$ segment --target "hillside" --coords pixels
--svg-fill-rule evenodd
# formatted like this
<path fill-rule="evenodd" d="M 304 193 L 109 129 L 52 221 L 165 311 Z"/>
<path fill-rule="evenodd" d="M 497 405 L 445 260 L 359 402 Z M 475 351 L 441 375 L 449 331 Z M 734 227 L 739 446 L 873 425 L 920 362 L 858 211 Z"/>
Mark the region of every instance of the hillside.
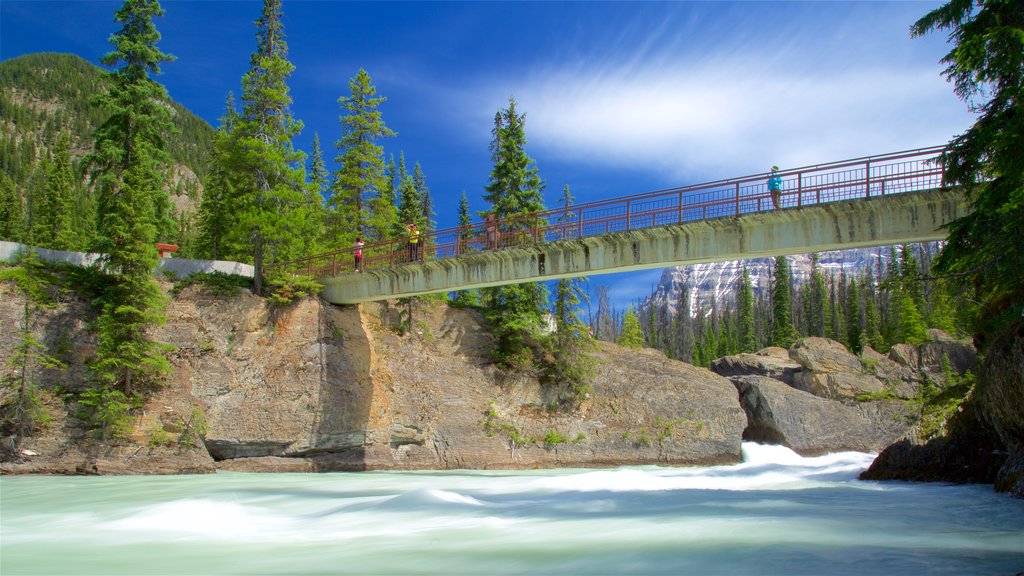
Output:
<path fill-rule="evenodd" d="M 108 115 L 94 100 L 103 90 L 103 69 L 71 54 L 40 53 L 22 56 L 0 62 L 0 172 L 11 180 L 24 205 L 28 190 L 38 184 L 40 160 L 53 154 L 62 133 L 69 134 L 71 162 L 79 183 L 76 192 L 76 210 L 80 213 L 88 212 L 93 193 L 85 158 L 92 152 L 94 133 Z M 208 169 L 207 162 L 212 150 L 213 127 L 177 103 L 170 101 L 176 133 L 167 135 L 168 150 L 173 162 L 168 181 L 168 191 L 175 206 L 178 229 L 187 226 L 201 196 L 201 180 Z"/>

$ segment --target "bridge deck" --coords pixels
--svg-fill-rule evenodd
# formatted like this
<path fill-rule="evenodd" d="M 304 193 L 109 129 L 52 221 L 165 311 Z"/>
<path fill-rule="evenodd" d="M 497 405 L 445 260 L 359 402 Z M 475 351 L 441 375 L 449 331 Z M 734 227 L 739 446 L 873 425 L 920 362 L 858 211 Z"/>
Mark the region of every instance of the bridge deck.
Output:
<path fill-rule="evenodd" d="M 780 171 L 781 185 L 777 210 L 767 184 L 767 173 L 599 201 L 525 216 L 435 232 L 423 237 L 420 252 L 426 263 L 409 263 L 405 239 L 392 239 L 365 245 L 363 252 L 364 275 L 352 272 L 352 249 L 339 250 L 278 265 L 289 271 L 317 277 L 328 285 L 323 294 L 331 302 L 348 303 L 519 282 L 685 264 L 939 239 L 945 237 L 940 227 L 965 211 L 959 194 L 942 189 L 941 168 L 935 161 L 942 148 L 935 147 Z"/>

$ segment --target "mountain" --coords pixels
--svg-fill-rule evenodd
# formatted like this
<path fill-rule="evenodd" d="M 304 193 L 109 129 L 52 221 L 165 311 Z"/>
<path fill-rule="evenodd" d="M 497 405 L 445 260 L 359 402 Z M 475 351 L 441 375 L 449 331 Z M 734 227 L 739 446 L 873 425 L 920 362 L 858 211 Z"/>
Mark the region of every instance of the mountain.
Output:
<path fill-rule="evenodd" d="M 643 300 L 638 309 L 642 311 L 667 305 L 669 312 L 673 314 L 683 286 L 689 286 L 691 300 L 689 309 L 696 315 L 698 309 L 709 310 L 713 302 L 716 309 L 721 310 L 734 304 L 738 287 L 745 265 L 748 269 L 754 290 L 755 298 L 768 297 L 771 276 L 774 266 L 774 258 L 760 258 L 750 260 L 709 263 L 675 267 L 665 269 L 654 292 Z M 818 253 L 818 264 L 826 278 L 832 273 L 837 277 L 844 272 L 848 276 L 856 276 L 867 270 L 884 270 L 889 264 L 890 252 L 888 247 L 875 247 Z M 788 257 L 795 285 L 799 286 L 810 279 L 811 269 L 811 254 L 801 254 Z M 938 250 L 939 243 L 921 244 L 922 254 L 935 254 Z"/>
<path fill-rule="evenodd" d="M 95 131 L 108 115 L 93 98 L 104 90 L 103 69 L 75 55 L 51 53 L 38 53 L 18 57 L 0 62 L 0 171 L 11 179 L 23 198 L 35 175 L 38 160 L 52 153 L 62 132 L 68 132 L 70 136 L 72 163 L 84 189 L 81 193 L 88 195 L 88 168 L 83 160 L 92 150 Z M 173 101 L 169 101 L 177 133 L 167 135 L 168 150 L 174 163 L 169 172 L 169 192 L 181 218 L 194 210 L 201 195 L 201 179 L 207 170 L 207 163 L 212 151 L 213 129 L 207 122 Z"/>

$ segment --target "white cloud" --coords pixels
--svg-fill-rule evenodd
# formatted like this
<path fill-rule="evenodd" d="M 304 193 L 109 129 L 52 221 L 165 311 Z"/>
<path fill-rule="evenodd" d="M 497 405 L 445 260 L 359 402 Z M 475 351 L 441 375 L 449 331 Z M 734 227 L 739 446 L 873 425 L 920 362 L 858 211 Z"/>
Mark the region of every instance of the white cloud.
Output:
<path fill-rule="evenodd" d="M 522 110 L 527 111 L 531 145 L 540 154 L 561 156 L 572 161 L 649 169 L 674 180 L 699 173 L 724 177 L 761 171 L 773 163 L 789 167 L 944 143 L 971 123 L 970 117 L 932 66 L 908 70 L 875 66 L 844 70 L 823 70 L 813 75 L 776 69 L 755 60 L 739 58 L 704 64 L 681 65 L 671 69 L 656 65 L 640 69 L 557 70 L 521 81 L 514 92 Z M 474 101 L 488 104 L 476 112 L 481 118 L 493 116 L 493 103 L 505 97 L 497 89 L 482 89 L 492 95 L 472 97 Z"/>

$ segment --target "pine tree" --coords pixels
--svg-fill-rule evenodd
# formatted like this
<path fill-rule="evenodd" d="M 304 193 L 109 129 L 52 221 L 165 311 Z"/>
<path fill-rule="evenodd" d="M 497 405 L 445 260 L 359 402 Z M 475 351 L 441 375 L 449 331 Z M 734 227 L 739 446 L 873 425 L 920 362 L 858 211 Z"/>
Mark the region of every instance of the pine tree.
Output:
<path fill-rule="evenodd" d="M 757 351 L 757 345 L 754 322 L 754 298 L 751 280 L 748 269 L 744 265 L 738 298 L 739 342 L 739 351 L 749 353 Z"/>
<path fill-rule="evenodd" d="M 491 146 L 494 163 L 484 198 L 491 206 L 495 217 L 505 220 L 498 231 L 504 236 L 514 239 L 532 227 L 532 223 L 515 221 L 514 217 L 544 210 L 542 192 L 544 184 L 533 161 L 526 153 L 525 115 L 517 112 L 514 99 L 510 98 L 509 107 L 497 113 Z M 488 318 L 498 340 L 496 348 L 499 360 L 522 354 L 527 337 L 541 326 L 541 318 L 547 307 L 547 290 L 541 283 L 527 283 L 482 289 L 483 299 L 488 309 Z"/>
<path fill-rule="evenodd" d="M 812 257 L 811 279 L 808 291 L 808 302 L 805 303 L 807 312 L 807 335 L 822 337 L 826 336 L 826 318 L 828 310 L 824 281 L 824 277 L 818 264 L 818 256 L 815 252 Z"/>
<path fill-rule="evenodd" d="M 107 66 L 120 66 L 108 75 L 109 91 L 98 99 L 111 114 L 96 134 L 94 163 L 99 167 L 100 216 L 97 229 L 106 247 L 104 266 L 111 282 L 103 297 L 102 312 L 96 322 L 98 340 L 95 361 L 91 367 L 102 386 L 96 393 L 103 401 L 99 413 L 112 413 L 111 406 L 122 405 L 140 389 L 163 379 L 171 368 L 159 345 L 146 336 L 147 328 L 165 321 L 162 312 L 164 300 L 152 274 L 158 260 L 155 245 L 157 226 L 157 208 L 166 197 L 163 187 L 163 168 L 169 157 L 163 137 L 173 131 L 165 88 L 149 76 L 160 74 L 160 65 L 173 59 L 155 47 L 160 38 L 152 19 L 164 13 L 156 0 L 126 0 L 114 17 L 124 27 L 110 38 L 115 50 L 102 57 Z M 127 416 L 126 410 L 116 422 L 101 418 L 97 422 L 108 432 L 124 432 Z"/>
<path fill-rule="evenodd" d="M 395 132 L 385 126 L 378 108 L 387 98 L 376 96 L 376 89 L 369 75 L 363 68 L 349 82 L 350 96 L 339 98 L 338 102 L 345 114 L 340 119 L 342 137 L 335 143 L 339 153 L 335 160 L 340 166 L 336 172 L 328 204 L 332 211 L 328 226 L 328 235 L 347 245 L 358 235 L 369 235 L 368 225 L 372 223 L 374 235 L 379 235 L 386 216 L 371 214 L 369 210 L 369 201 L 387 188 L 382 147 L 377 143 L 380 139 L 395 136 Z"/>
<path fill-rule="evenodd" d="M 775 282 L 773 287 L 772 300 L 773 316 L 770 341 L 772 346 L 788 348 L 796 341 L 798 336 L 791 320 L 791 292 L 792 280 L 788 264 L 785 256 L 777 256 L 775 260 Z"/>
<path fill-rule="evenodd" d="M 30 248 L 19 254 L 17 267 L 0 271 L 0 280 L 13 281 L 23 297 L 22 320 L 18 329 L 20 336 L 6 362 L 13 372 L 0 378 L 0 386 L 14 390 L 13 398 L 8 397 L 1 409 L 0 420 L 2 433 L 13 438 L 14 449 L 18 449 L 24 437 L 32 434 L 50 419 L 37 391 L 38 373 L 45 369 L 60 369 L 65 365 L 47 352 L 47 346 L 36 337 L 36 326 L 41 310 L 53 306 L 53 299 L 46 288 L 54 279 L 48 279 L 34 248 Z"/>
<path fill-rule="evenodd" d="M 587 353 L 596 348 L 596 344 L 586 324 L 579 318 L 578 307 L 585 299 L 581 286 L 582 278 L 564 278 L 557 281 L 554 306 L 555 331 L 552 341 L 552 354 L 554 358 L 552 365 L 553 376 L 557 381 L 568 385 L 572 393 L 572 400 L 577 402 L 582 400 L 593 390 L 586 382 L 592 378 L 594 370 L 594 359 Z M 564 208 L 563 218 L 568 218 L 574 200 L 567 184 L 563 190 L 562 203 Z"/>
<path fill-rule="evenodd" d="M 865 344 L 879 351 L 883 351 L 883 344 L 880 329 L 880 323 L 878 309 L 876 303 L 877 299 L 870 272 L 866 273 L 862 280 L 862 284 L 865 296 L 864 301 L 865 329 Z"/>
<path fill-rule="evenodd" d="M 423 205 L 413 175 L 409 174 L 406 167 L 404 152 L 400 154 L 398 169 L 398 183 L 399 199 L 398 218 L 392 233 L 397 236 L 403 235 L 405 226 L 416 222 L 418 228 L 422 223 Z"/>
<path fill-rule="evenodd" d="M 863 350 L 863 332 L 860 319 L 860 293 L 855 279 L 851 279 L 847 294 L 846 316 L 847 320 L 847 343 L 849 350 L 855 354 L 860 354 Z"/>
<path fill-rule="evenodd" d="M 203 194 L 198 212 L 198 235 L 196 239 L 196 255 L 212 259 L 226 259 L 231 258 L 246 259 L 247 247 L 240 239 L 237 232 L 242 230 L 238 212 L 241 208 L 240 199 L 236 195 L 234 173 L 228 168 L 235 143 L 234 126 L 238 118 L 233 94 L 229 92 L 225 105 L 225 113 L 214 135 L 214 145 L 212 153 L 212 167 L 205 177 Z"/>
<path fill-rule="evenodd" d="M 330 174 L 326 167 L 319 139 L 318 133 L 314 132 L 313 146 L 310 158 L 310 165 L 308 170 L 308 174 L 313 188 L 322 201 L 329 193 L 329 180 Z"/>
<path fill-rule="evenodd" d="M 595 290 L 597 295 L 598 302 L 597 311 L 593 323 L 593 332 L 596 339 L 611 342 L 615 341 L 617 336 L 611 307 L 609 302 L 608 293 L 608 287 L 603 285 L 598 285 Z"/>
<path fill-rule="evenodd" d="M 643 336 L 639 319 L 636 314 L 632 305 L 629 306 L 622 319 L 621 330 L 616 342 L 621 346 L 635 350 L 643 347 Z"/>
<path fill-rule="evenodd" d="M 84 247 L 84 240 L 73 227 L 74 220 L 73 215 L 75 192 L 75 181 L 70 156 L 69 134 L 63 131 L 59 138 L 51 161 L 47 181 L 47 191 L 49 218 L 45 225 L 49 229 L 47 235 L 51 240 L 50 247 L 62 250 L 73 250 Z"/>
<path fill-rule="evenodd" d="M 302 243 L 309 233 L 307 228 L 311 220 L 308 211 L 303 155 L 293 149 L 292 141 L 302 129 L 302 123 L 291 116 L 289 109 L 291 102 L 287 80 L 295 67 L 287 60 L 287 48 L 283 27 L 280 0 L 264 0 L 260 18 L 256 20 L 257 47 L 250 60 L 250 68 L 242 79 L 242 112 L 234 121 L 228 144 L 225 162 L 232 174 L 240 223 L 234 231 L 247 245 L 254 267 L 254 287 L 258 294 L 263 290 L 265 265 L 296 257 L 309 248 Z"/>
<path fill-rule="evenodd" d="M 460 200 L 458 210 L 458 229 L 456 243 L 456 255 L 468 253 L 469 241 L 472 235 L 472 223 L 467 196 L 463 190 Z M 454 293 L 452 300 L 455 305 L 462 306 L 477 306 L 479 303 L 479 294 L 477 290 L 461 290 Z"/>
<path fill-rule="evenodd" d="M 693 358 L 694 342 L 694 333 L 691 315 L 690 288 L 689 284 L 683 283 L 680 287 L 675 314 L 675 336 L 676 358 L 685 362 L 695 363 Z"/>
<path fill-rule="evenodd" d="M 4 173 L 0 172 L 0 240 L 18 242 L 22 240 L 24 235 L 24 224 L 22 204 L 22 200 L 12 180 Z"/>
<path fill-rule="evenodd" d="M 1019 2 L 1011 0 L 968 1 L 954 0 L 931 11 L 914 24 L 911 34 L 919 36 L 938 30 L 948 30 L 953 47 L 943 59 L 946 79 L 953 83 L 955 93 L 980 115 L 967 131 L 950 142 L 941 158 L 944 184 L 961 186 L 972 208 L 970 214 L 950 223 L 948 240 L 936 264 L 937 273 L 955 275 L 957 285 L 980 296 L 976 325 L 976 340 L 983 347 L 1013 319 L 1020 317 L 1024 293 L 1024 148 L 1024 72 L 1024 13 Z"/>

